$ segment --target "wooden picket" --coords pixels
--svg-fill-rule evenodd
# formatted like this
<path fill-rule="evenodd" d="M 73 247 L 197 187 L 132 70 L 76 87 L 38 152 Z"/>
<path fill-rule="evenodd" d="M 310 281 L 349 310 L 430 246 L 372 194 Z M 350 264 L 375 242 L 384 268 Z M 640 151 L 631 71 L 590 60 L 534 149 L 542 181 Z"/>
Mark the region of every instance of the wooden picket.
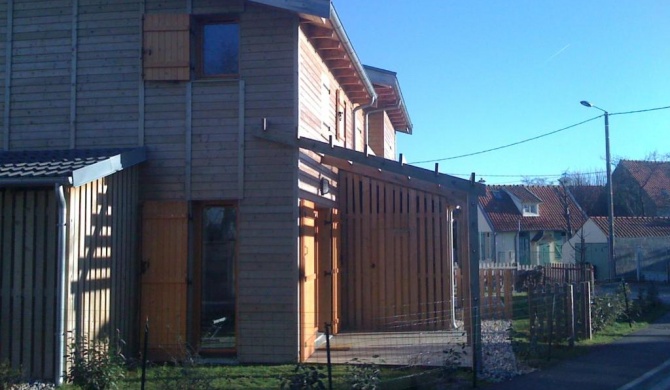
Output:
<path fill-rule="evenodd" d="M 453 273 L 451 215 L 454 206 L 443 196 L 353 173 L 342 170 L 340 174 L 340 189 L 342 220 L 342 246 L 344 250 L 341 267 L 342 283 L 342 324 L 345 329 L 358 331 L 433 330 L 447 329 L 451 327 L 453 316 L 451 312 L 452 286 L 450 274 Z"/>

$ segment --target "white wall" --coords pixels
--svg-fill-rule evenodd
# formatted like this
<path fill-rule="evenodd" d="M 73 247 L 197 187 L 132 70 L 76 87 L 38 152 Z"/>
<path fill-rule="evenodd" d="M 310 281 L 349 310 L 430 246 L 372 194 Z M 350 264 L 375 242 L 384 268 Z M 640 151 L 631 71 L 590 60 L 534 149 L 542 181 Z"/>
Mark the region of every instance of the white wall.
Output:
<path fill-rule="evenodd" d="M 593 221 L 589 218 L 581 229 L 576 232 L 563 246 L 563 262 L 568 263 L 575 263 L 575 252 L 574 247 L 581 242 L 581 238 L 583 234 L 585 243 L 607 243 L 607 237 Z"/>

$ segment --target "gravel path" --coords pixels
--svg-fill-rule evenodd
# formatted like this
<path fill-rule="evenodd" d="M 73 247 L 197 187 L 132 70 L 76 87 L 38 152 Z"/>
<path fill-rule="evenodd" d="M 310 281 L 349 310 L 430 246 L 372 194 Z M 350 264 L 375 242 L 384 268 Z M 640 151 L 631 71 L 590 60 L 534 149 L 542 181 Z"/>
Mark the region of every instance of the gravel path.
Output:
<path fill-rule="evenodd" d="M 507 380 L 515 376 L 528 372 L 519 368 L 514 353 L 509 335 L 509 331 L 511 327 L 511 321 L 507 320 L 484 320 L 481 322 L 483 370 L 482 375 L 484 379 L 495 382 Z"/>

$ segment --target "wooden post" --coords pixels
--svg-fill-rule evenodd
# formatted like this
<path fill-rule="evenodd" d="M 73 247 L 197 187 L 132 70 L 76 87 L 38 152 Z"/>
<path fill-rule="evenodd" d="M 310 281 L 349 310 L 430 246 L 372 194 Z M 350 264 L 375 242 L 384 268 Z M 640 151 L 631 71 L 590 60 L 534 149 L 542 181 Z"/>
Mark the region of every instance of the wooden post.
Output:
<path fill-rule="evenodd" d="M 574 287 L 571 283 L 566 286 L 566 304 L 567 332 L 569 336 L 569 346 L 574 347 L 575 338 L 575 334 L 574 297 Z"/>
<path fill-rule="evenodd" d="M 467 221 L 467 229 L 468 245 L 467 257 L 462 260 L 469 265 L 470 275 L 469 281 L 471 285 L 469 299 L 472 309 L 472 317 L 473 359 L 473 371 L 476 373 L 481 371 L 482 354 L 481 345 L 481 323 L 480 308 L 479 285 L 479 244 L 478 221 L 478 193 L 475 180 L 475 174 L 472 173 L 470 179 L 470 189 L 467 195 L 467 205 L 466 209 Z"/>
<path fill-rule="evenodd" d="M 591 307 L 590 303 L 591 299 L 591 287 L 589 282 L 583 282 L 583 297 L 584 317 L 584 321 L 585 337 L 588 339 L 592 339 L 591 311 Z"/>

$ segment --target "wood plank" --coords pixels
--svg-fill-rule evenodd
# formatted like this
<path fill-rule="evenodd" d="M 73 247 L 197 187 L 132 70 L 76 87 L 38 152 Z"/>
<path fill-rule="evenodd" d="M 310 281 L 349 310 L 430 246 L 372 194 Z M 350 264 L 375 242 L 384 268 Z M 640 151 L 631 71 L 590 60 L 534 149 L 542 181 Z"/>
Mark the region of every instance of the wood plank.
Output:
<path fill-rule="evenodd" d="M 21 363 L 21 352 L 23 349 L 21 334 L 23 314 L 24 316 L 22 302 L 24 285 L 23 284 L 23 271 L 24 261 L 23 252 L 20 248 L 24 247 L 24 236 L 25 216 L 24 212 L 25 202 L 25 192 L 17 192 L 15 199 L 15 208 L 16 212 L 13 226 L 14 236 L 14 248 L 16 249 L 10 259 L 13 263 L 12 282 L 12 311 L 10 315 L 12 327 L 11 332 L 11 362 L 14 367 L 20 367 Z"/>
<path fill-rule="evenodd" d="M 421 312 L 421 307 L 426 301 L 425 293 L 426 285 L 425 281 L 426 267 L 426 230 L 425 207 L 424 198 L 414 190 L 410 189 L 407 194 L 408 202 L 407 206 L 409 218 L 409 244 L 410 249 L 409 260 L 409 291 L 410 321 L 414 324 L 420 324 L 424 319 Z M 411 328 L 415 329 L 416 325 Z"/>
<path fill-rule="evenodd" d="M 47 216 L 50 210 L 47 209 L 47 195 L 45 191 L 36 191 L 35 206 L 35 241 L 36 251 L 34 273 L 35 299 L 34 304 L 34 311 L 32 337 L 34 341 L 31 353 L 33 372 L 34 375 L 43 375 L 44 371 L 44 336 L 49 330 L 45 329 L 45 298 L 50 292 L 45 291 L 45 269 L 48 258 L 52 261 L 56 260 L 48 255 L 47 250 Z"/>
<path fill-rule="evenodd" d="M 56 310 L 59 295 L 57 281 L 59 277 L 57 262 L 48 260 L 58 258 L 57 242 L 58 232 L 58 207 L 56 197 L 54 193 L 50 191 L 47 194 L 47 209 L 45 247 L 45 269 L 44 298 L 45 302 L 44 327 L 44 351 L 43 355 L 44 367 L 43 371 L 45 376 L 50 378 L 54 376 L 55 372 L 56 346 L 57 330 Z"/>
<path fill-rule="evenodd" d="M 8 346 L 4 348 L 0 348 L 0 361 L 6 361 L 10 360 L 11 354 L 11 348 L 9 348 L 12 339 L 11 332 L 11 325 L 14 321 L 10 306 L 12 301 L 13 292 L 11 284 L 13 259 L 12 256 L 13 232 L 14 206 L 14 191 L 7 189 L 0 189 L 0 199 L 3 217 L 0 221 L 3 232 L 9 232 L 0 236 L 0 248 L 2 248 L 2 275 L 0 275 L 0 288 L 2 292 L 0 311 L 2 318 L 7 320 L 0 321 L 0 345 Z"/>
<path fill-rule="evenodd" d="M 435 289 L 435 252 L 434 247 L 435 243 L 434 239 L 434 220 L 435 216 L 434 209 L 434 198 L 428 194 L 422 194 L 422 198 L 426 200 L 426 209 L 425 213 L 426 227 L 425 236 L 426 248 L 425 275 L 422 277 L 425 282 L 425 303 L 422 310 L 424 313 L 424 322 L 427 329 L 433 329 L 435 318 L 435 306 L 436 300 L 434 295 Z"/>
<path fill-rule="evenodd" d="M 25 220 L 23 233 L 24 235 L 24 245 L 22 249 L 24 258 L 23 286 L 22 314 L 23 327 L 21 336 L 23 345 L 22 358 L 22 369 L 29 373 L 33 372 L 31 351 L 34 347 L 34 340 L 32 330 L 34 317 L 33 294 L 35 289 L 34 280 L 35 257 L 36 253 L 35 242 L 35 191 L 25 191 L 25 200 L 23 212 Z"/>

